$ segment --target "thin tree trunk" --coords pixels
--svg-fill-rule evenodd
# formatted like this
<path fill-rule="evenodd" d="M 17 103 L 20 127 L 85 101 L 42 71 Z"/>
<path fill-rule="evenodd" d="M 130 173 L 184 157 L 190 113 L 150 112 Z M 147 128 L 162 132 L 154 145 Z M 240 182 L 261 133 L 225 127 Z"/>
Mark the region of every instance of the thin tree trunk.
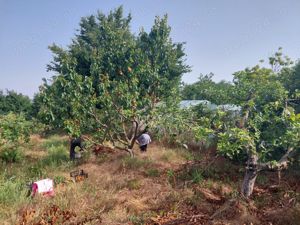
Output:
<path fill-rule="evenodd" d="M 131 157 L 134 157 L 134 153 L 133 149 L 136 139 L 136 137 L 134 137 L 130 140 L 130 144 L 127 150 L 130 154 Z"/>
<path fill-rule="evenodd" d="M 247 198 L 249 198 L 253 191 L 258 172 L 257 163 L 258 158 L 257 155 L 252 155 L 248 160 L 247 164 L 246 173 L 243 180 L 242 189 L 241 191 L 243 196 Z"/>
<path fill-rule="evenodd" d="M 129 153 L 131 158 L 132 157 L 133 158 L 134 157 L 134 153 L 133 149 L 128 148 L 127 150 Z"/>

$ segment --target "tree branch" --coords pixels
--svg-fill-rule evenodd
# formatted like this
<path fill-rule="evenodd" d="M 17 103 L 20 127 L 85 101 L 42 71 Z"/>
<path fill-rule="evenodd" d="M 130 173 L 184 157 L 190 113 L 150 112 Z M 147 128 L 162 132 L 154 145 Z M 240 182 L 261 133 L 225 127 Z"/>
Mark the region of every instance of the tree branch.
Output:
<path fill-rule="evenodd" d="M 296 150 L 294 148 L 290 147 L 289 147 L 287 151 L 281 158 L 279 161 L 274 163 L 275 162 L 260 163 L 256 166 L 258 166 L 258 170 L 269 170 L 273 171 L 285 169 L 288 167 L 288 163 L 290 162 L 290 158 L 295 154 Z"/>
<path fill-rule="evenodd" d="M 108 126 L 107 125 L 102 123 L 94 113 L 90 112 L 87 113 L 92 116 L 92 118 L 93 116 L 97 123 L 98 123 L 102 126 L 106 128 L 108 128 Z"/>

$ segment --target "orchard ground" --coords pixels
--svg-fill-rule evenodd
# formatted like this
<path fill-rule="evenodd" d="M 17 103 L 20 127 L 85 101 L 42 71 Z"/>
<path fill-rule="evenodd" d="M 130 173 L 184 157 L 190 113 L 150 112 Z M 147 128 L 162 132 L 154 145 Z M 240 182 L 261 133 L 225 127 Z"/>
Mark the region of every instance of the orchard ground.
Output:
<path fill-rule="evenodd" d="M 253 224 L 275 224 L 295 225 L 300 224 L 300 173 L 292 169 L 284 172 L 279 186 L 276 173 L 264 173 L 259 175 L 253 195 L 249 201 L 240 197 L 239 192 L 244 173 L 244 168 L 234 164 L 221 157 L 215 157 L 215 149 L 196 151 L 167 147 L 160 143 L 151 143 L 147 153 L 143 154 L 136 148 L 136 158 L 129 158 L 128 153 L 117 150 L 103 149 L 96 157 L 89 148 L 81 160 L 74 163 L 68 160 L 68 140 L 66 136 L 53 135 L 49 137 L 32 136 L 29 143 L 22 147 L 19 157 L 19 162 L 13 163 L 1 163 L 0 188 L 0 224 L 8 225 L 15 224 L 21 225 L 64 224 L 105 224 L 109 225 L 126 224 L 173 224 L 228 224 L 232 225 Z M 33 198 L 27 197 L 28 192 L 27 183 L 41 178 L 52 178 L 55 182 L 55 197 L 49 197 L 37 196 Z M 73 183 L 70 178 L 70 172 L 77 169 L 83 169 L 89 174 L 88 178 L 78 183 Z"/>

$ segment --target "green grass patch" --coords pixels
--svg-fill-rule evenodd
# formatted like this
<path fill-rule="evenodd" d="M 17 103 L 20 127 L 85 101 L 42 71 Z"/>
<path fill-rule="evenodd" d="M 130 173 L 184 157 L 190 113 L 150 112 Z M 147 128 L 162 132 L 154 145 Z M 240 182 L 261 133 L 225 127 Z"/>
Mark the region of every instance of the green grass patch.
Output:
<path fill-rule="evenodd" d="M 182 181 L 189 181 L 196 184 L 201 183 L 204 179 L 203 175 L 203 171 L 199 168 L 193 168 L 188 170 L 182 171 L 178 174 L 177 173 L 177 178 Z"/>
<path fill-rule="evenodd" d="M 68 140 L 58 135 L 55 135 L 51 136 L 46 140 L 42 143 L 41 147 L 45 149 L 49 149 L 50 148 L 63 146 L 67 147 L 69 143 L 68 144 Z"/>
<path fill-rule="evenodd" d="M 127 181 L 127 185 L 126 185 L 129 190 L 136 190 L 140 189 L 141 185 L 141 182 L 137 179 L 132 179 Z"/>
<path fill-rule="evenodd" d="M 0 218 L 10 218 L 13 212 L 15 212 L 19 207 L 21 205 L 26 202 L 30 201 L 31 200 L 27 197 L 29 193 L 29 189 L 26 185 L 26 184 L 22 179 L 15 176 L 8 178 L 4 177 L 6 176 L 1 176 L 0 179 Z"/>
<path fill-rule="evenodd" d="M 145 224 L 145 222 L 144 218 L 139 216 L 134 215 L 130 215 L 132 216 L 128 216 L 130 217 L 128 218 L 130 222 L 134 225 L 141 225 Z"/>
<path fill-rule="evenodd" d="M 158 169 L 152 168 L 148 168 L 150 169 L 146 170 L 146 172 L 145 172 L 148 177 L 159 177 L 160 175 L 160 171 Z"/>
<path fill-rule="evenodd" d="M 65 183 L 66 182 L 66 178 L 63 176 L 55 176 L 53 179 L 55 185 L 62 184 L 60 183 Z"/>
<path fill-rule="evenodd" d="M 191 179 L 193 183 L 201 183 L 199 182 L 203 181 L 202 171 L 199 169 L 195 169 L 191 171 L 190 174 Z"/>
<path fill-rule="evenodd" d="M 69 161 L 69 156 L 65 146 L 61 145 L 59 146 L 53 146 L 48 149 L 47 154 L 46 156 L 42 158 L 38 161 L 33 164 L 27 166 L 27 171 L 26 176 L 32 180 L 33 179 L 41 179 L 47 177 L 50 172 L 52 173 L 59 170 L 63 170 L 66 168 L 70 168 L 75 165 L 74 164 L 73 162 Z"/>
<path fill-rule="evenodd" d="M 45 166 L 57 167 L 69 161 L 69 156 L 65 146 L 64 145 L 61 145 L 57 146 L 53 146 L 48 149 L 48 153 L 46 157 L 42 159 L 42 161 L 41 163 Z"/>

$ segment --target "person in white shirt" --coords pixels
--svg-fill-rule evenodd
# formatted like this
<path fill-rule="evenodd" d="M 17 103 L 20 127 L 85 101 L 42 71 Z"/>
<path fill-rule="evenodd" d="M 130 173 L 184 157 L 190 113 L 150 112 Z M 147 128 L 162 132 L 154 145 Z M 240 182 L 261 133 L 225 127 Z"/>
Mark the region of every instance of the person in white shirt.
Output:
<path fill-rule="evenodd" d="M 147 150 L 147 145 L 151 142 L 151 138 L 146 130 L 145 132 L 144 130 L 144 133 L 140 135 L 137 139 L 138 144 L 139 142 L 141 152 L 146 152 Z"/>

